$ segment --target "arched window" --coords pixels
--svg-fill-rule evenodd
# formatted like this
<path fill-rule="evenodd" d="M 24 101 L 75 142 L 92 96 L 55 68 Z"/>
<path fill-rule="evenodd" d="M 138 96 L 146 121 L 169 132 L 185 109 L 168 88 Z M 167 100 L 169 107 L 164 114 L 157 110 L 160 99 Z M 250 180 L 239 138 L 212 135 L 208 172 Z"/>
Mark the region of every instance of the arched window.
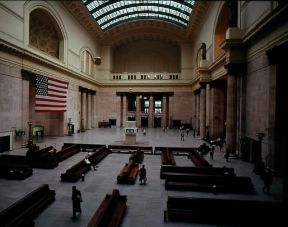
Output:
<path fill-rule="evenodd" d="M 46 11 L 42 9 L 35 9 L 30 13 L 29 26 L 29 44 L 34 47 L 56 58 L 60 59 L 63 54 L 60 53 L 63 51 L 63 37 L 57 24 L 54 18 Z"/>
<path fill-rule="evenodd" d="M 222 8 L 217 21 L 214 37 L 214 58 L 216 59 L 223 54 L 224 54 L 224 50 L 220 47 L 221 44 L 225 39 L 226 30 L 228 29 L 229 25 L 230 12 L 228 7 L 227 4 L 228 3 L 225 3 Z"/>
<path fill-rule="evenodd" d="M 81 57 L 81 72 L 85 73 L 89 75 L 93 74 L 92 73 L 93 58 L 92 57 L 90 53 L 86 50 L 82 52 Z"/>

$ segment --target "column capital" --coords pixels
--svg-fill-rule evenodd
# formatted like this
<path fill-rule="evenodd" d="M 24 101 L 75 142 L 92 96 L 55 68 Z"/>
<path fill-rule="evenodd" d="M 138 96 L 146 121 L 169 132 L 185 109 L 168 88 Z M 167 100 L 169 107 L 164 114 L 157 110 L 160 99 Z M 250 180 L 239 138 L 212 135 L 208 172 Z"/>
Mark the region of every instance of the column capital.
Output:
<path fill-rule="evenodd" d="M 95 92 L 97 91 L 93 90 L 79 86 L 79 91 L 85 93 L 92 94 L 90 95 L 94 95 L 97 93 Z"/>
<path fill-rule="evenodd" d="M 83 87 L 80 87 L 79 85 L 79 91 L 83 93 L 87 92 L 88 89 Z"/>
<path fill-rule="evenodd" d="M 224 65 L 224 67 L 226 70 L 229 76 L 230 75 L 234 75 L 236 76 L 241 74 L 245 72 L 246 68 L 246 64 L 242 63 L 228 63 Z"/>

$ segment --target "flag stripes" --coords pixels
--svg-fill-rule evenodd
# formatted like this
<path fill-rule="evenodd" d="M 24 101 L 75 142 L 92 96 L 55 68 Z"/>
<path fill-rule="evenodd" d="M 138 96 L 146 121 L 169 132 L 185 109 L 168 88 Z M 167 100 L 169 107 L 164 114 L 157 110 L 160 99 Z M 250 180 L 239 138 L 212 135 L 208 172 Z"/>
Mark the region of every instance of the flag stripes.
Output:
<path fill-rule="evenodd" d="M 52 78 L 41 75 L 36 75 L 36 88 L 35 107 L 35 111 L 38 112 L 65 112 L 67 107 L 67 96 L 68 84 L 67 82 Z"/>

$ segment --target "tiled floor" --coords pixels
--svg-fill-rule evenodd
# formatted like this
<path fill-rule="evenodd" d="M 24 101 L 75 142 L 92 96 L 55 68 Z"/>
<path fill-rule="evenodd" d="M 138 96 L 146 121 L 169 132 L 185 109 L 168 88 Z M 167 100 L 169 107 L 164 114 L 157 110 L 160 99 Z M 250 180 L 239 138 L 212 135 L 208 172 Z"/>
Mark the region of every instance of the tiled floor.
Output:
<path fill-rule="evenodd" d="M 66 183 L 60 181 L 60 175 L 77 161 L 84 158 L 85 153 L 79 153 L 61 162 L 57 168 L 51 170 L 43 169 L 33 169 L 33 176 L 21 181 L 0 179 L 0 210 L 4 209 L 43 183 L 48 183 L 51 189 L 56 190 L 56 200 L 35 219 L 36 226 L 43 227 L 53 226 L 57 227 L 86 226 L 92 216 L 106 194 L 110 194 L 113 189 L 119 189 L 121 195 L 127 195 L 127 210 L 121 227 L 132 227 L 191 226 L 217 226 L 213 225 L 190 223 L 163 222 L 163 213 L 166 208 L 167 195 L 182 196 L 218 198 L 232 198 L 258 200 L 282 200 L 282 179 L 274 178 L 270 196 L 262 192 L 262 182 L 258 175 L 253 174 L 253 164 L 244 162 L 239 159 L 232 159 L 227 163 L 222 154 L 217 148 L 214 155 L 214 160 L 209 160 L 209 155 L 205 158 L 215 167 L 220 166 L 233 167 L 238 176 L 250 176 L 254 185 L 256 191 L 256 195 L 222 194 L 217 194 L 198 192 L 190 192 L 166 191 L 164 187 L 164 180 L 160 180 L 160 171 L 161 159 L 159 155 L 145 155 L 143 163 L 146 167 L 147 171 L 148 181 L 146 186 L 139 185 L 137 181 L 135 185 L 117 185 L 116 178 L 123 165 L 128 161 L 129 154 L 121 154 L 115 153 L 108 155 L 105 159 L 100 162 L 96 171 L 90 171 L 86 174 L 84 183 L 80 180 L 75 183 Z M 46 137 L 37 141 L 37 145 L 41 148 L 52 145 L 58 150 L 60 150 L 64 142 L 102 144 L 118 144 L 124 142 L 124 131 L 120 128 L 112 128 L 98 129 L 89 130 L 85 132 L 63 137 Z M 196 147 L 204 142 L 199 138 L 195 138 L 191 135 L 185 137 L 185 141 L 180 141 L 180 134 L 178 130 L 169 130 L 164 132 L 160 129 L 148 129 L 145 137 L 140 131 L 137 135 L 137 143 L 140 145 L 153 146 Z M 76 185 L 81 190 L 83 199 L 82 208 L 82 216 L 75 220 L 71 219 L 72 215 L 72 204 L 71 197 L 72 185 Z M 191 160 L 184 156 L 175 156 L 177 165 L 186 166 L 193 166 Z M 26 149 L 23 148 L 4 153 L 11 154 L 25 155 Z"/>

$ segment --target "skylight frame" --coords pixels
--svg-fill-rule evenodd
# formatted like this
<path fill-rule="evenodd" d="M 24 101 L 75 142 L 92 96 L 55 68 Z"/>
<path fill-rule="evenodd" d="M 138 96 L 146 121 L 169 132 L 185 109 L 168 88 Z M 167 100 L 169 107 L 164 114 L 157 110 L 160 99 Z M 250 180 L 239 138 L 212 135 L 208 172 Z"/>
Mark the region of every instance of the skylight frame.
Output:
<path fill-rule="evenodd" d="M 181 27 L 187 27 L 189 20 L 190 15 L 195 1 L 191 0 L 81 0 L 96 21 L 102 30 L 105 31 L 110 29 L 116 26 L 130 21 L 141 20 L 159 20 L 169 22 Z"/>

